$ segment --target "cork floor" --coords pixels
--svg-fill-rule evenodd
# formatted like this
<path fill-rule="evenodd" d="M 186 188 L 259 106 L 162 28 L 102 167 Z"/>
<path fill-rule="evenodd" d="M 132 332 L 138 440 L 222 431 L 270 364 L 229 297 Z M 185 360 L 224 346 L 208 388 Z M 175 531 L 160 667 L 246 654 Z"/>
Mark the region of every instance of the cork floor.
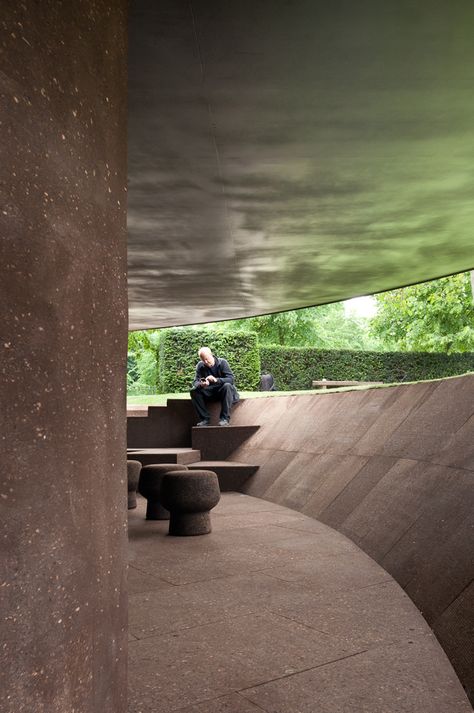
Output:
<path fill-rule="evenodd" d="M 167 522 L 146 522 L 144 501 L 139 495 L 137 509 L 129 512 L 130 565 L 129 572 L 129 713 L 346 713 L 468 713 L 473 710 L 446 656 L 416 607 L 387 573 L 348 539 L 317 521 L 283 507 L 239 493 L 224 493 L 212 516 L 213 533 L 197 538 L 172 538 L 167 535 Z"/>

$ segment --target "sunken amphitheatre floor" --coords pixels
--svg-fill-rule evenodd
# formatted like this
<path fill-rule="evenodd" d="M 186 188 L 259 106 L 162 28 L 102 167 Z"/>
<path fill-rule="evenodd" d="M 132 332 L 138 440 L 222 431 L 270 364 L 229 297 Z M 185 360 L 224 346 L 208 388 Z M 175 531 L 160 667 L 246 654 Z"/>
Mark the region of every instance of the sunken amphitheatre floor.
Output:
<path fill-rule="evenodd" d="M 281 505 L 237 492 L 226 492 L 212 514 L 213 532 L 201 537 L 176 538 L 167 536 L 167 521 L 145 521 L 145 500 L 138 496 L 138 508 L 129 512 L 130 567 L 129 572 L 129 713 L 320 713 L 470 713 L 471 707 L 447 657 L 422 615 L 391 575 L 347 537 L 321 522 Z"/>

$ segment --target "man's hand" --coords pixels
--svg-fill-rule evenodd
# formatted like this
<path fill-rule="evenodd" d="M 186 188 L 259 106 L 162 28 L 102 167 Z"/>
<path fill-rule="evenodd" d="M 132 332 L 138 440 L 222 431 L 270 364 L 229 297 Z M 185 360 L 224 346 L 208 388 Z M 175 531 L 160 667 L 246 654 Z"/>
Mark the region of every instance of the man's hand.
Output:
<path fill-rule="evenodd" d="M 218 379 L 212 375 L 209 375 L 207 378 L 207 382 L 210 383 L 217 383 Z"/>
<path fill-rule="evenodd" d="M 201 378 L 198 385 L 201 387 L 205 387 L 209 385 L 209 379 L 210 377 L 206 378 Z"/>

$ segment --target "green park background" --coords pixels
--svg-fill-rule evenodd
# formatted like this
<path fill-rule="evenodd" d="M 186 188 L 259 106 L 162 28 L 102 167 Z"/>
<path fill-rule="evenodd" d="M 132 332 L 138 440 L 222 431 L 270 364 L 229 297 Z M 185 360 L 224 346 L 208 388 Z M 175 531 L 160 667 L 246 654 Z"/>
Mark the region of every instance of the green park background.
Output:
<path fill-rule="evenodd" d="M 469 272 L 465 272 L 431 281 L 374 295 L 376 313 L 370 318 L 347 314 L 342 302 L 274 314 L 203 325 L 130 332 L 128 349 L 127 390 L 129 402 L 153 402 L 149 397 L 155 395 L 186 394 L 193 380 L 199 346 L 208 345 L 216 354 L 227 358 L 234 371 L 238 388 L 245 392 L 259 392 L 261 373 L 272 373 L 278 391 L 310 390 L 312 379 L 378 381 L 386 383 L 409 382 L 457 375 L 474 371 L 474 306 Z"/>

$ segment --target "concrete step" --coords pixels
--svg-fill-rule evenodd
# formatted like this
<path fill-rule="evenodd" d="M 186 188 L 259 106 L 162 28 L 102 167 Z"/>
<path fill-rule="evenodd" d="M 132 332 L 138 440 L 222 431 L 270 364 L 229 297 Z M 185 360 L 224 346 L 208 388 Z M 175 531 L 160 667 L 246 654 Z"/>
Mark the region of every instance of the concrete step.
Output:
<path fill-rule="evenodd" d="M 176 463 L 186 465 L 194 462 L 201 457 L 200 451 L 192 448 L 179 447 L 177 448 L 155 448 L 133 449 L 127 449 L 127 458 L 140 461 L 143 465 L 165 463 Z"/>
<path fill-rule="evenodd" d="M 137 417 L 148 418 L 148 409 L 149 409 L 148 405 L 136 404 L 127 404 L 127 417 Z"/>
<path fill-rule="evenodd" d="M 246 480 L 257 472 L 259 466 L 231 461 L 211 460 L 203 460 L 188 464 L 188 468 L 192 470 L 198 470 L 200 469 L 214 471 L 218 476 L 220 489 L 222 492 L 229 491 L 239 491 Z"/>
<path fill-rule="evenodd" d="M 238 426 L 231 425 L 223 427 L 216 426 L 202 427 L 192 427 L 192 447 L 200 450 L 202 459 L 209 460 L 223 460 L 227 458 L 261 427 L 257 425 L 250 425 Z"/>

